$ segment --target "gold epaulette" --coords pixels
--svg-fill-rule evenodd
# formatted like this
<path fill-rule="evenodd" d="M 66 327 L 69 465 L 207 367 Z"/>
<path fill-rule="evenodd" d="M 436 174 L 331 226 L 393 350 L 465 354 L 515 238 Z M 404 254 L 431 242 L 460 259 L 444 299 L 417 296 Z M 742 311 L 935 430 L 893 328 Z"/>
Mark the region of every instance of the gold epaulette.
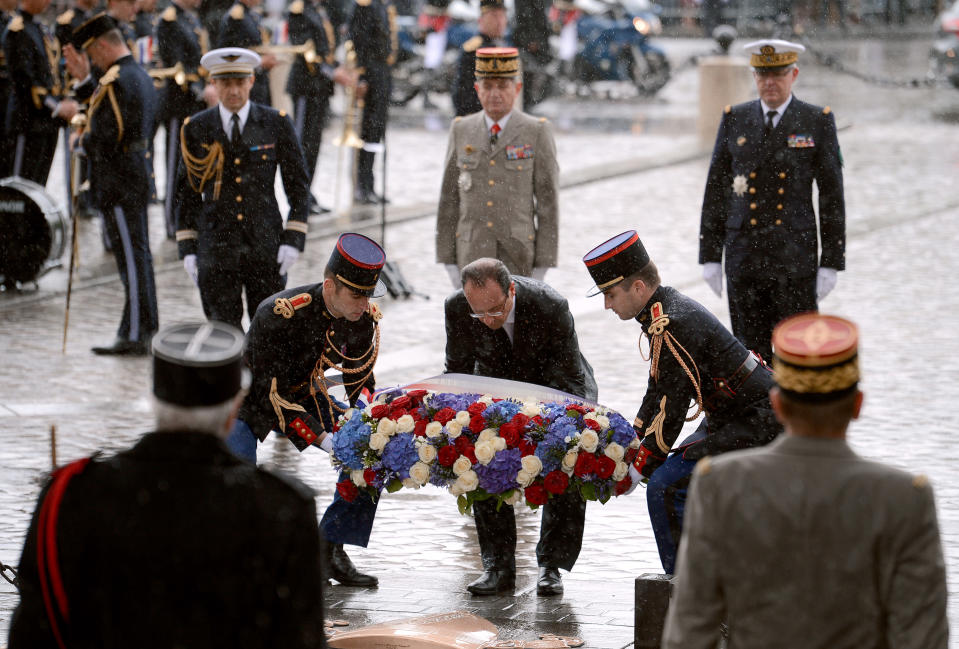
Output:
<path fill-rule="evenodd" d="M 296 310 L 300 309 L 307 306 L 312 303 L 312 296 L 308 293 L 301 293 L 289 298 L 283 298 L 281 297 L 275 298 L 273 312 L 277 315 L 279 315 L 286 319 L 292 318 Z"/>
<path fill-rule="evenodd" d="M 113 88 L 111 84 L 118 78 L 120 70 L 120 65 L 113 65 L 101 78 L 97 88 L 90 100 L 88 112 L 88 120 L 98 108 L 104 98 L 108 98 L 117 126 L 117 142 L 122 141 L 124 130 L 124 124 L 121 110 Z"/>
<path fill-rule="evenodd" d="M 913 487 L 918 489 L 922 489 L 927 487 L 929 483 L 928 477 L 923 474 L 918 474 L 913 477 L 912 483 Z"/>
<path fill-rule="evenodd" d="M 191 117 L 189 116 L 185 118 L 183 124 L 184 127 L 188 124 L 190 123 Z"/>
<path fill-rule="evenodd" d="M 237 3 L 232 6 L 229 12 L 230 18 L 234 20 L 243 20 L 245 13 L 244 5 Z"/>
<path fill-rule="evenodd" d="M 367 312 L 374 321 L 374 322 L 378 322 L 383 318 L 383 314 L 377 304 L 371 301 L 368 304 Z"/>
<path fill-rule="evenodd" d="M 464 43 L 462 47 L 464 51 L 468 52 L 472 52 L 478 49 L 483 42 L 483 37 L 478 35 L 469 39 Z"/>
<path fill-rule="evenodd" d="M 100 78 L 99 83 L 102 87 L 110 84 L 115 81 L 118 77 L 120 72 L 120 66 L 115 64 L 109 68 L 107 72 Z"/>
<path fill-rule="evenodd" d="M 454 119 L 454 123 L 457 122 L 461 121 L 464 118 L 461 116 L 456 116 Z"/>
<path fill-rule="evenodd" d="M 728 114 L 731 113 L 731 105 L 726 105 L 724 108 L 724 113 Z"/>
<path fill-rule="evenodd" d="M 831 112 L 831 108 L 830 106 L 826 106 L 823 110 L 823 114 L 827 114 L 827 115 Z"/>
<path fill-rule="evenodd" d="M 544 123 L 548 121 L 549 120 L 545 117 L 540 117 L 538 121 L 541 123 Z"/>
<path fill-rule="evenodd" d="M 304 9 L 304 4 L 303 0 L 295 0 L 291 4 L 289 8 L 289 13 L 298 15 L 303 13 Z"/>
<path fill-rule="evenodd" d="M 284 110 L 278 110 L 280 117 L 286 117 L 287 115 L 286 111 Z"/>
<path fill-rule="evenodd" d="M 74 9 L 70 9 L 57 16 L 56 20 L 57 24 L 62 25 L 69 25 L 72 21 L 74 17 L 75 13 Z"/>
<path fill-rule="evenodd" d="M 177 14 L 175 6 L 171 5 L 161 14 L 161 18 L 165 21 L 170 22 L 176 21 L 177 17 Z"/>
<path fill-rule="evenodd" d="M 187 147 L 185 136 L 186 127 L 189 120 L 187 118 L 180 131 L 181 154 L 187 171 L 187 179 L 192 189 L 198 193 L 202 193 L 206 184 L 210 179 L 215 177 L 213 196 L 214 200 L 218 200 L 222 183 L 222 177 L 225 155 L 222 146 L 218 141 L 208 144 L 201 145 L 208 153 L 202 158 L 193 154 Z"/>
<path fill-rule="evenodd" d="M 372 0 L 356 0 L 356 4 L 363 7 L 370 6 L 372 2 Z"/>
<path fill-rule="evenodd" d="M 22 31 L 24 27 L 24 21 L 22 15 L 18 15 L 14 16 L 8 24 L 7 29 L 12 32 Z"/>

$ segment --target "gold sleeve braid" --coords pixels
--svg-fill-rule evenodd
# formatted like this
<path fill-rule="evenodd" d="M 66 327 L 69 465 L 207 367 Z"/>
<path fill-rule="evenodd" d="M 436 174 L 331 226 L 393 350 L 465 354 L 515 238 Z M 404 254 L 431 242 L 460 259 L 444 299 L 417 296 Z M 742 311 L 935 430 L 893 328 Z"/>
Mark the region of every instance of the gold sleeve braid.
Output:
<path fill-rule="evenodd" d="M 181 153 L 187 170 L 187 175 L 191 188 L 198 193 L 202 192 L 207 182 L 215 176 L 215 180 L 213 196 L 214 200 L 218 200 L 222 183 L 222 176 L 225 157 L 221 144 L 215 141 L 212 145 L 202 144 L 203 148 L 207 150 L 207 155 L 201 158 L 192 154 L 188 149 L 185 138 L 186 123 L 180 130 Z"/>
<path fill-rule="evenodd" d="M 696 411 L 691 415 L 686 417 L 684 421 L 691 421 L 697 418 L 703 410 L 703 402 L 701 390 L 701 379 L 698 368 L 694 360 L 690 354 L 666 328 L 669 323 L 668 315 L 664 314 L 652 322 L 646 333 L 650 340 L 650 352 L 648 358 L 643 352 L 640 338 L 640 352 L 645 361 L 651 361 L 650 374 L 654 380 L 658 381 L 659 375 L 659 362 L 663 341 L 691 382 L 696 393 Z M 679 349 L 689 361 L 689 366 L 684 360 Z M 661 438 L 661 431 L 657 438 L 658 443 Z"/>

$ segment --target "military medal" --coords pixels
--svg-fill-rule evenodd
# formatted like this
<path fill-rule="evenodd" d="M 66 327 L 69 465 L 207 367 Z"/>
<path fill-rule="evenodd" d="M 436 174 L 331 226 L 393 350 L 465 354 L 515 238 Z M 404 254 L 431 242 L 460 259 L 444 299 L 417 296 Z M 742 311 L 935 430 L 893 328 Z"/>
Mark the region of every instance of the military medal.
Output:
<path fill-rule="evenodd" d="M 473 153 L 475 149 L 472 145 L 467 144 L 464 149 L 465 153 L 469 154 Z"/>
<path fill-rule="evenodd" d="M 461 171 L 458 180 L 458 184 L 461 191 L 469 191 L 472 186 L 472 180 L 470 172 L 466 171 Z"/>
<path fill-rule="evenodd" d="M 743 196 L 748 188 L 748 183 L 747 178 L 743 175 L 738 175 L 734 177 L 732 185 L 733 192 L 738 196 Z"/>
<path fill-rule="evenodd" d="M 736 143 L 739 146 L 743 146 L 746 142 L 747 140 L 745 136 L 741 136 L 737 138 Z"/>

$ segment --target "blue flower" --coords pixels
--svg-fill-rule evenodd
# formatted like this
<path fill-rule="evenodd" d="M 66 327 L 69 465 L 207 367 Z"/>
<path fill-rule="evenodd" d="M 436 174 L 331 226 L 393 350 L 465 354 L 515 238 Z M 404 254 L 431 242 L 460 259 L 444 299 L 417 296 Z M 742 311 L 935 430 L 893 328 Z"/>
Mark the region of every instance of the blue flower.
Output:
<path fill-rule="evenodd" d="M 393 436 L 383 449 L 382 458 L 383 466 L 396 474 L 402 480 L 409 477 L 409 468 L 418 461 L 418 454 L 414 444 L 414 435 L 410 433 L 402 433 Z"/>
<path fill-rule="evenodd" d="M 333 451 L 335 456 L 343 465 L 352 469 L 363 469 L 363 455 L 368 448 L 371 429 L 369 425 L 363 421 L 363 417 L 355 412 L 353 417 L 345 423 L 343 427 L 333 436 Z"/>
<path fill-rule="evenodd" d="M 491 494 L 497 494 L 519 486 L 514 479 L 522 466 L 520 450 L 515 448 L 498 451 L 488 465 L 479 464 L 474 468 L 479 478 L 479 486 Z"/>
<path fill-rule="evenodd" d="M 502 400 L 491 404 L 484 410 L 483 415 L 489 426 L 498 426 L 511 420 L 513 416 L 521 410 L 521 404 L 508 400 Z"/>
<path fill-rule="evenodd" d="M 481 396 L 478 394 L 438 393 L 429 398 L 428 406 L 431 411 L 438 411 L 445 407 L 449 407 L 455 411 L 465 410 Z"/>
<path fill-rule="evenodd" d="M 628 447 L 636 435 L 635 431 L 632 425 L 623 417 L 619 413 L 611 412 L 608 416 L 612 433 L 612 441 L 625 448 Z"/>

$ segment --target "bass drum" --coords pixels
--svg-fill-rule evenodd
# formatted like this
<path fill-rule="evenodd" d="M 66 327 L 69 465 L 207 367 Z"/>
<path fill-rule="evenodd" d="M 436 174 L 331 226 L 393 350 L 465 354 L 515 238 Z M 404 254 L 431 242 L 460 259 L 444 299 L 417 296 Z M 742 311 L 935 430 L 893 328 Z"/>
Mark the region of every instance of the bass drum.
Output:
<path fill-rule="evenodd" d="M 60 259 L 65 247 L 65 221 L 62 211 L 46 192 L 43 186 L 29 180 L 15 176 L 0 180 L 0 275 L 7 284 L 33 281 L 51 269 L 60 265 Z"/>

